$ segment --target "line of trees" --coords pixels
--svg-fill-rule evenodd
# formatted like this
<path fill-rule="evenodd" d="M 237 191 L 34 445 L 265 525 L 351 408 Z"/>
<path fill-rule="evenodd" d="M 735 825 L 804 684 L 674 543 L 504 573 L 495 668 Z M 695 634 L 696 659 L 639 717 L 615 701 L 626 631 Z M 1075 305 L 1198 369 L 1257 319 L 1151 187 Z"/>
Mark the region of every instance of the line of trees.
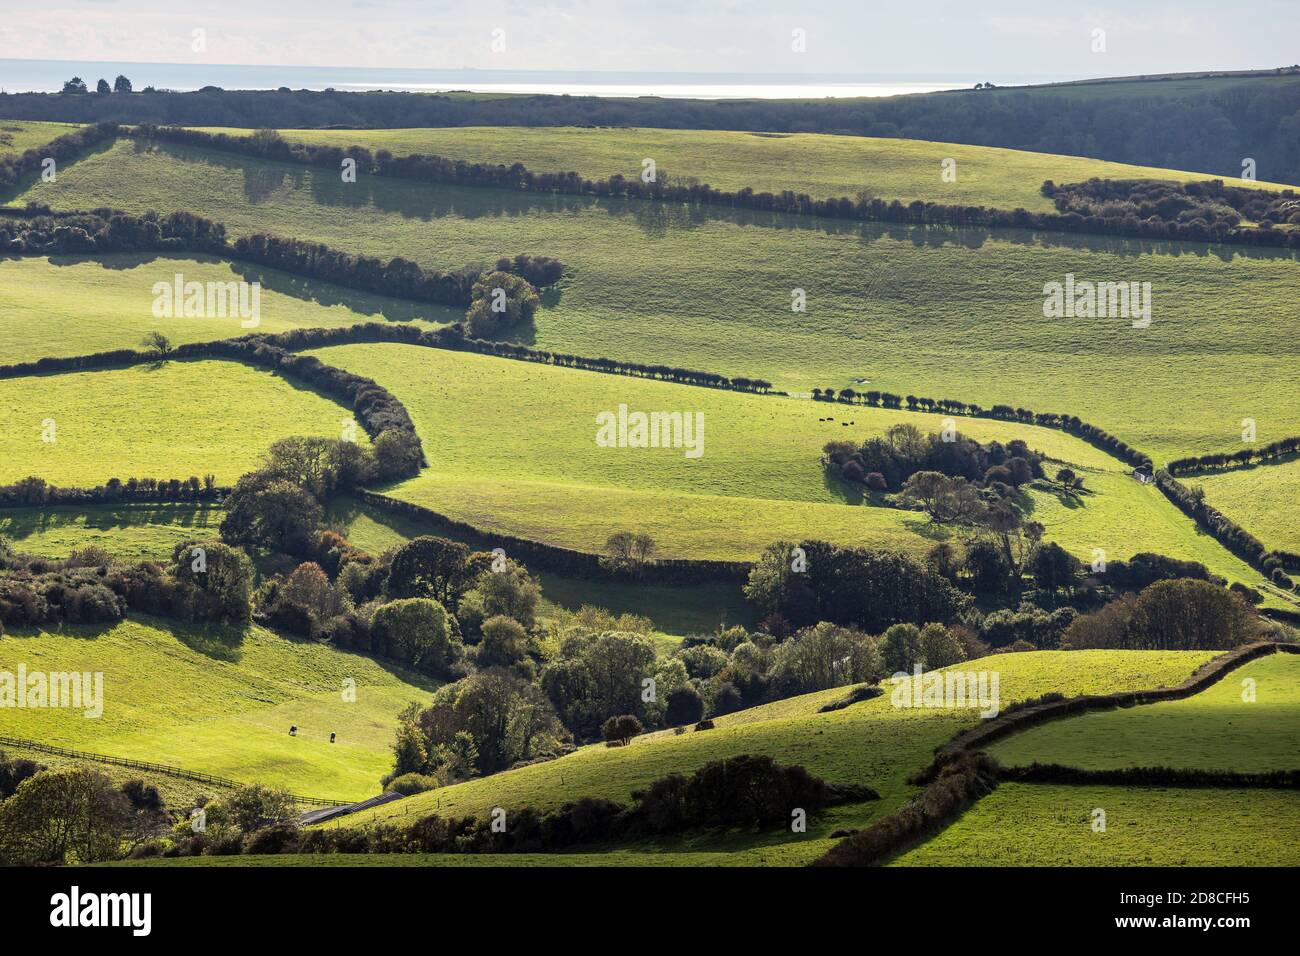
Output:
<path fill-rule="evenodd" d="M 1058 429 L 1084 439 L 1131 465 L 1152 468 L 1152 458 L 1101 428 L 1072 415 L 1057 413 L 1037 413 L 1027 408 L 996 404 L 987 409 L 976 403 L 944 398 L 936 399 L 913 395 L 900 396 L 894 393 L 871 390 L 860 392 L 851 388 L 839 389 L 813 389 L 814 399 L 889 408 L 900 408 L 905 405 L 908 410 L 1004 420 Z"/>
<path fill-rule="evenodd" d="M 1268 550 L 1259 540 L 1231 519 L 1205 501 L 1204 490 L 1198 486 L 1189 488 L 1170 475 L 1164 468 L 1155 473 L 1155 483 L 1165 496 L 1230 551 L 1264 574 L 1280 587 L 1294 590 L 1297 586 L 1284 570 L 1290 561 L 1282 555 Z"/>
<path fill-rule="evenodd" d="M 1258 447 L 1247 447 L 1234 452 L 1219 452 L 1176 459 L 1168 463 L 1165 470 L 1171 475 L 1175 476 L 1208 469 L 1232 469 L 1244 467 L 1256 462 L 1265 462 L 1300 453 L 1300 436 L 1291 436 L 1274 441 Z"/>
<path fill-rule="evenodd" d="M 121 502 L 215 501 L 225 496 L 230 489 L 216 485 L 214 476 L 208 474 L 201 479 L 197 477 L 162 479 L 150 477 L 111 478 L 104 484 L 89 488 L 53 486 L 40 477 L 28 477 L 7 485 L 0 485 L 0 507 L 10 507 L 111 504 Z"/>
<path fill-rule="evenodd" d="M 589 180 L 574 172 L 535 172 L 518 163 L 512 165 L 475 163 L 428 154 L 394 157 L 385 149 L 374 153 L 355 145 L 345 148 L 316 144 L 288 143 L 275 130 L 261 130 L 247 137 L 176 127 L 142 126 L 127 134 L 278 160 L 337 169 L 346 158 L 355 161 L 359 172 L 442 184 L 509 189 L 552 194 L 656 200 L 848 220 L 1055 231 L 1126 236 L 1147 239 L 1232 243 L 1300 249 L 1300 231 L 1244 227 L 1219 220 L 1209 224 L 1199 217 L 1186 221 L 1153 217 L 1142 219 L 1125 208 L 1110 216 L 1111 206 L 1086 207 L 1086 215 L 1070 207 L 1066 212 L 1036 213 L 1027 210 L 913 201 L 907 202 L 865 196 L 819 199 L 790 190 L 774 193 L 745 187 L 735 191 L 720 190 L 692 179 L 680 181 L 661 175 L 651 182 L 615 175 L 605 179 Z M 1049 181 L 1042 188 L 1052 196 L 1058 188 Z"/>

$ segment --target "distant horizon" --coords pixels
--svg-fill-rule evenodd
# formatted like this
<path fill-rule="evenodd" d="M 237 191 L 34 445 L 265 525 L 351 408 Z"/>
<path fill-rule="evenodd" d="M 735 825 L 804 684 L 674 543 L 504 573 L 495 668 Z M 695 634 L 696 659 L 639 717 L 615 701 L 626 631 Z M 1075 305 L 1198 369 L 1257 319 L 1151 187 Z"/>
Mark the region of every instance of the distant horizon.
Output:
<path fill-rule="evenodd" d="M 1269 73 L 1285 67 L 1261 67 L 1245 70 L 1201 70 L 1125 75 L 1083 75 L 1067 73 L 857 72 L 794 73 L 733 71 L 553 69 L 450 67 L 384 67 L 283 65 L 49 58 L 0 58 L 0 90 L 10 94 L 59 92 L 64 81 L 77 74 L 91 86 L 100 78 L 112 81 L 115 74 L 128 74 L 136 90 L 147 87 L 184 92 L 209 86 L 245 90 L 270 90 L 284 87 L 312 90 L 424 92 L 468 92 L 509 95 L 556 95 L 714 99 L 825 99 L 908 95 L 969 88 L 978 83 L 1012 87 L 1134 80 L 1150 77 Z"/>

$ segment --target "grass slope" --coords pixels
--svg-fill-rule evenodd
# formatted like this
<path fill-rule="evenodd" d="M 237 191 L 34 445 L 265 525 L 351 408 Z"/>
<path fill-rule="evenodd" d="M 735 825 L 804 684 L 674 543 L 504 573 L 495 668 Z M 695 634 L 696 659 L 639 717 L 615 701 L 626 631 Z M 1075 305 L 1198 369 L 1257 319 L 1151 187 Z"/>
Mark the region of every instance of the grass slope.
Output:
<path fill-rule="evenodd" d="M 21 154 L 27 150 L 39 147 L 78 128 L 79 124 L 41 121 L 2 119 L 0 123 L 0 155 L 11 154 Z"/>
<path fill-rule="evenodd" d="M 212 257 L 191 258 L 140 254 L 116 254 L 93 257 L 80 256 L 0 258 L 0 364 L 29 361 L 46 356 L 71 356 L 123 348 L 137 348 L 146 332 L 161 331 L 175 344 L 240 336 L 254 332 L 275 333 L 298 327 L 336 327 L 376 320 L 413 321 L 424 327 L 461 318 L 447 309 L 375 296 Z M 152 310 L 155 282 L 172 285 L 177 274 L 187 282 L 261 282 L 259 325 L 244 329 L 240 317 L 154 317 Z"/>
<path fill-rule="evenodd" d="M 0 535 L 11 540 L 19 551 L 52 558 L 64 558 L 75 549 L 93 545 L 104 548 L 122 559 L 168 559 L 175 544 L 198 537 L 216 538 L 225 512 L 220 506 L 210 503 L 166 502 L 162 503 L 135 503 L 81 508 L 72 506 L 0 509 Z"/>
<path fill-rule="evenodd" d="M 973 711 L 893 708 L 888 695 L 823 715 L 816 709 L 846 692 L 841 688 L 772 703 L 718 719 L 715 730 L 674 735 L 670 730 L 638 738 L 626 747 L 587 746 L 568 756 L 412 797 L 361 815 L 355 822 L 412 820 L 423 814 L 484 814 L 493 808 L 550 807 L 588 795 L 628 801 L 631 791 L 669 773 L 689 773 L 708 761 L 746 753 L 767 754 L 783 763 L 800 764 L 828 780 L 867 783 L 881 792 L 883 800 L 836 808 L 811 821 L 807 833 L 736 833 L 639 848 L 648 853 L 676 851 L 736 853 L 746 862 L 802 864 L 818 856 L 834 842 L 828 834 L 838 827 L 859 826 L 899 806 L 914 791 L 905 778 L 926 764 L 934 747 L 979 719 Z M 1005 654 L 966 664 L 963 669 L 998 670 L 1002 704 L 1056 690 L 1069 695 L 1176 684 L 1212 655 L 1207 653 L 1086 651 Z"/>
<path fill-rule="evenodd" d="M 338 437 L 352 413 L 322 396 L 264 370 L 226 361 L 171 362 L 156 365 L 0 380 L 0 484 L 35 474 L 57 485 L 91 486 L 113 477 L 151 476 L 162 478 L 214 475 L 219 484 L 230 484 L 259 462 L 265 449 L 278 438 L 303 434 Z M 54 420 L 53 442 L 42 440 L 47 420 Z"/>
<path fill-rule="evenodd" d="M 1183 478 L 1183 484 L 1199 485 L 1204 489 L 1207 501 L 1230 518 L 1249 530 L 1268 548 L 1300 552 L 1300 522 L 1295 521 L 1294 506 L 1300 499 L 1300 459 L 1293 459 L 1275 464 L 1264 464 L 1236 470 Z"/>
<path fill-rule="evenodd" d="M 336 346 L 312 352 L 324 361 L 379 380 L 407 405 L 425 444 L 431 468 L 389 492 L 481 528 L 590 551 L 599 550 L 610 533 L 626 527 L 653 535 L 663 556 L 752 559 L 773 539 L 817 537 L 920 553 L 953 532 L 930 525 L 921 513 L 865 505 L 858 496 L 822 475 L 821 447 L 829 438 L 865 438 L 903 420 L 939 432 L 943 416 L 878 409 L 841 407 L 794 398 L 764 397 L 397 344 Z M 1134 483 L 1123 465 L 1095 447 L 1057 430 L 979 419 L 963 419 L 960 430 L 982 440 L 1022 438 L 1035 448 L 1077 468 L 1096 493 L 1071 499 L 1046 491 L 1031 491 L 1032 513 L 1062 545 L 1091 561 L 1094 547 L 1115 559 L 1150 550 L 1202 561 L 1229 578 L 1262 585 L 1262 578 L 1197 529 L 1153 488 Z M 704 413 L 704 455 L 688 460 L 680 450 L 597 448 L 595 414 L 623 404 L 634 410 L 675 410 Z"/>
<path fill-rule="evenodd" d="M 1294 256 L 1272 251 L 1182 243 L 1147 243 L 1102 237 L 877 226 L 640 202 L 601 202 L 370 179 L 346 185 L 333 173 L 193 149 L 120 142 L 67 167 L 54 184 L 34 184 L 19 197 L 66 208 L 110 204 L 131 210 L 187 208 L 223 221 L 234 235 L 267 230 L 380 256 L 400 255 L 446 269 L 523 251 L 558 256 L 571 273 L 539 314 L 534 340 L 546 348 L 759 376 L 796 392 L 869 378 L 872 388 L 1068 412 L 1093 421 L 1159 458 L 1217 449 L 1237 435 L 1242 417 L 1261 418 L 1260 395 L 1269 395 L 1270 417 L 1288 434 L 1300 428 L 1300 391 L 1275 389 L 1297 362 L 1300 278 Z M 1068 274 L 1099 281 L 1150 281 L 1155 305 L 1151 327 L 1134 330 L 1127 319 L 1053 320 L 1043 318 L 1043 286 Z M 791 312 L 792 289 L 807 292 L 807 313 Z"/>
<path fill-rule="evenodd" d="M 990 751 L 1002 764 L 1056 763 L 1096 770 L 1159 765 L 1182 768 L 1227 769 L 1248 772 L 1300 769 L 1300 656 L 1277 654 L 1253 661 L 1191 698 L 1116 710 L 1093 712 L 1046 723 L 994 744 Z M 1248 680 L 1253 682 L 1255 701 L 1244 700 Z"/>
<path fill-rule="evenodd" d="M 854 197 L 862 190 L 886 199 L 1052 211 L 1055 206 L 1039 191 L 1044 181 L 1079 182 L 1094 177 L 1118 179 L 1155 178 L 1186 182 L 1213 178 L 1208 175 L 1017 150 L 924 141 L 819 134 L 637 128 L 514 127 L 459 127 L 369 130 L 280 130 L 287 141 L 348 147 L 354 144 L 399 155 L 430 153 L 466 161 L 510 165 L 518 162 L 535 171 L 576 171 L 586 178 L 601 179 L 618 173 L 631 180 L 640 177 L 644 158 L 654 158 L 661 181 L 692 178 L 720 189 L 807 193 L 815 198 Z M 957 180 L 946 183 L 941 174 L 944 159 L 956 160 Z M 249 130 L 213 129 L 209 131 L 248 136 Z M 1260 188 L 1285 188 L 1259 183 Z"/>
<path fill-rule="evenodd" d="M 1067 786 L 1003 783 L 935 837 L 895 858 L 893 866 L 1300 866 L 1300 794 L 1285 791 Z M 1106 832 L 1092 831 L 1092 811 L 1098 807 L 1106 812 Z"/>
<path fill-rule="evenodd" d="M 410 700 L 428 701 L 429 684 L 365 656 L 342 653 L 322 644 L 288 641 L 266 630 L 198 629 L 142 617 L 102 631 L 66 627 L 62 633 L 9 633 L 0 639 L 0 669 L 14 672 L 21 662 L 30 671 L 103 672 L 104 710 L 100 719 L 86 718 L 80 710 L 56 709 L 0 709 L 0 734 L 102 754 L 169 764 L 247 782 L 261 782 L 315 797 L 357 800 L 379 792 L 379 777 L 391 769 L 391 747 L 397 714 Z M 355 702 L 343 701 L 344 680 L 356 681 Z M 288 736 L 290 724 L 300 727 L 297 737 Z M 331 731 L 340 735 L 336 744 L 327 742 Z"/>

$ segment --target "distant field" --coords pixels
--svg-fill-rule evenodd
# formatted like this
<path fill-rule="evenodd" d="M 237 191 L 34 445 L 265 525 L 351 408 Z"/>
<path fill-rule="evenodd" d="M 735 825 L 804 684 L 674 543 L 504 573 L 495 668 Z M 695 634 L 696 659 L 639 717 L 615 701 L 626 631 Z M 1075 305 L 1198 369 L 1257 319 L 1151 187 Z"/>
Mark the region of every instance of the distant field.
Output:
<path fill-rule="evenodd" d="M 0 155 L 12 153 L 21 154 L 27 150 L 41 146 L 54 139 L 67 134 L 78 128 L 79 124 L 39 121 L 0 119 Z"/>
<path fill-rule="evenodd" d="M 600 550 L 610 532 L 624 528 L 651 533 L 664 557 L 752 559 L 773 539 L 817 537 L 921 553 L 952 531 L 931 525 L 920 513 L 863 504 L 859 496 L 825 478 L 820 463 L 821 446 L 830 438 L 863 439 L 903 420 L 929 431 L 940 431 L 943 416 L 831 405 L 800 399 L 748 395 L 397 344 L 335 346 L 313 352 L 323 361 L 382 381 L 406 404 L 425 443 L 431 467 L 389 492 L 490 532 L 499 531 L 589 551 Z M 1073 501 L 1046 491 L 1031 491 L 1032 514 L 1064 546 L 1091 560 L 1094 547 L 1120 559 L 1145 549 L 1200 560 L 1234 580 L 1263 583 L 1259 575 L 1203 534 L 1154 489 L 1133 482 L 1123 465 L 1096 448 L 1057 430 L 981 419 L 961 419 L 960 431 L 981 440 L 1023 438 L 1034 448 L 1078 468 L 1095 493 Z M 704 414 L 704 455 L 688 460 L 680 449 L 604 449 L 595 446 L 596 414 L 623 404 L 634 410 L 679 410 Z"/>
<path fill-rule="evenodd" d="M 972 711 L 894 708 L 887 695 L 831 713 L 816 713 L 819 706 L 844 695 L 845 687 L 773 703 L 719 718 L 715 730 L 674 735 L 669 730 L 637 738 L 626 748 L 587 746 L 572 755 L 412 797 L 358 816 L 358 826 L 372 819 L 397 821 L 425 814 L 484 814 L 492 808 L 553 807 L 586 795 L 627 801 L 631 791 L 671 772 L 689 773 L 707 761 L 744 753 L 768 754 L 783 763 L 796 763 L 829 780 L 867 783 L 881 792 L 883 800 L 836 808 L 820 815 L 806 833 L 730 834 L 674 847 L 679 850 L 763 853 L 767 863 L 802 864 L 814 859 L 836 842 L 828 836 L 836 827 L 859 826 L 895 809 L 912 791 L 905 778 L 926 764 L 934 747 L 979 719 Z M 1084 651 L 996 655 L 968 667 L 997 668 L 1003 705 L 1054 690 L 1068 695 L 1177 684 L 1213 655 L 1207 653 Z"/>
<path fill-rule="evenodd" d="M 102 717 L 92 720 L 71 709 L 6 709 L 0 712 L 0 734 L 97 753 L 169 764 L 247 782 L 260 782 L 316 797 L 357 800 L 379 792 L 379 778 L 391 769 L 391 746 L 398 712 L 411 700 L 428 701 L 430 685 L 387 664 L 311 642 L 291 642 L 258 627 L 243 631 L 175 625 L 144 617 L 108 629 L 64 628 L 63 633 L 7 634 L 0 640 L 0 669 L 14 671 L 23 662 L 28 670 L 103 672 L 105 702 Z M 356 702 L 343 701 L 344 679 L 356 681 Z M 290 724 L 300 727 L 297 737 L 288 736 Z M 338 733 L 338 743 L 329 744 L 330 732 Z"/>
<path fill-rule="evenodd" d="M 880 198 L 1051 211 L 1055 206 L 1039 191 L 1044 181 L 1077 182 L 1092 178 L 1158 178 L 1183 182 L 1213 178 L 1203 174 L 1120 164 L 1091 159 L 996 148 L 910 140 L 817 134 L 628 128 L 516 127 L 460 127 L 381 130 L 280 130 L 289 141 L 390 150 L 395 155 L 430 153 L 467 161 L 508 165 L 520 163 L 535 171 L 575 171 L 592 180 L 619 174 L 630 180 L 641 176 L 643 159 L 654 158 L 660 180 L 694 179 L 720 189 L 807 193 L 815 198 L 855 197 L 863 189 Z M 945 182 L 941 174 L 944 159 L 956 160 L 956 181 Z M 248 135 L 249 130 L 211 128 L 212 132 Z"/>
<path fill-rule="evenodd" d="M 345 421 L 353 421 L 351 411 L 270 372 L 228 361 L 170 362 L 159 365 L 0 380 L 0 484 L 35 475 L 59 485 L 86 486 L 100 484 L 113 477 L 183 478 L 213 474 L 219 484 L 230 484 L 258 463 L 268 446 L 279 438 L 303 434 L 339 437 Z"/>
<path fill-rule="evenodd" d="M 301 327 L 336 327 L 371 321 L 414 322 L 424 328 L 463 317 L 443 307 L 381 297 L 208 256 L 196 258 L 132 253 L 101 256 L 0 258 L 0 364 L 30 361 L 46 356 L 70 356 L 124 348 L 138 348 L 146 332 L 161 331 L 175 344 L 239 336 L 256 332 L 275 333 Z M 238 316 L 203 318 L 153 316 L 154 283 L 174 284 L 176 274 L 198 282 L 260 281 L 260 324 L 244 328 Z"/>
<path fill-rule="evenodd" d="M 52 558 L 64 558 L 75 549 L 91 546 L 103 547 L 115 556 L 124 559 L 168 559 L 177 543 L 197 537 L 216 538 L 225 512 L 220 506 L 207 503 L 146 503 L 91 507 L 57 507 L 0 509 L 0 535 L 11 540 L 19 551 Z"/>
<path fill-rule="evenodd" d="M 1202 769 L 1228 769 L 1249 772 L 1300 769 L 1300 656 L 1275 654 L 1247 664 L 1191 698 L 1107 711 L 1097 711 L 1046 723 L 994 744 L 990 751 L 1002 764 L 1055 763 L 1092 769 L 1110 769 L 1141 766 L 1165 766 Z M 1255 701 L 1243 700 L 1247 680 L 1254 682 Z"/>
<path fill-rule="evenodd" d="M 1269 417 L 1286 434 L 1300 429 L 1300 392 L 1275 388 L 1296 366 L 1300 271 L 1294 256 L 1272 251 L 1070 235 L 896 227 L 640 202 L 603 202 L 373 179 L 346 185 L 333 173 L 202 150 L 121 142 L 67 167 L 56 184 L 35 184 L 19 197 L 65 208 L 110 204 L 133 210 L 187 208 L 225 222 L 233 235 L 269 230 L 377 256 L 405 255 L 431 267 L 454 268 L 524 251 L 559 256 L 571 269 L 559 290 L 548 295 L 531 339 L 544 348 L 763 377 L 793 392 L 869 379 L 871 388 L 1076 413 L 1161 459 L 1218 449 L 1238 435 L 1242 417 L 1263 418 L 1260 395 L 1269 395 Z M 1044 284 L 1069 274 L 1100 281 L 1151 281 L 1153 325 L 1135 330 L 1128 319 L 1054 320 L 1043 318 Z M 793 289 L 807 292 L 807 313 L 791 312 Z"/>
<path fill-rule="evenodd" d="M 1295 519 L 1294 506 L 1300 499 L 1300 458 L 1280 463 L 1258 465 L 1248 468 L 1188 477 L 1179 479 L 1188 486 L 1200 485 L 1204 489 L 1207 501 L 1227 516 L 1251 531 L 1267 548 L 1300 552 L 1300 522 Z"/>
<path fill-rule="evenodd" d="M 892 866 L 1202 866 L 1300 866 L 1300 794 L 1288 791 L 1065 786 L 1005 783 L 979 801 L 935 837 L 894 859 Z M 1094 832 L 1091 825 L 1094 808 L 1106 812 L 1106 832 Z"/>

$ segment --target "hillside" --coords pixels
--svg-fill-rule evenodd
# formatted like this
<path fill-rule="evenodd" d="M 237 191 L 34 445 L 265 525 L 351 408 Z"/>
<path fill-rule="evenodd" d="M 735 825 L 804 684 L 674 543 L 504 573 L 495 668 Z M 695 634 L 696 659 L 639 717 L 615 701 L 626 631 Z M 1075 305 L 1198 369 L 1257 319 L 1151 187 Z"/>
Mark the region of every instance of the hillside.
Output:
<path fill-rule="evenodd" d="M 1277 463 L 1262 464 L 1247 468 L 1186 477 L 1183 483 L 1202 486 L 1209 502 L 1233 520 L 1249 528 L 1270 548 L 1300 552 L 1300 526 L 1288 508 L 1278 503 L 1300 501 L 1300 460 L 1294 459 Z"/>
<path fill-rule="evenodd" d="M 1246 74 L 1139 77 L 1123 81 L 1027 86 L 885 97 L 811 100 L 690 100 L 641 97 L 446 95 L 389 92 L 208 90 L 127 97 L 64 97 L 27 94 L 0 96 L 0 115 L 45 120 L 147 122 L 197 126 L 238 126 L 256 122 L 282 128 L 343 127 L 631 127 L 833 133 L 961 143 L 1101 158 L 1111 161 L 1239 176 L 1242 156 L 1256 157 L 1264 178 L 1300 183 L 1291 122 L 1300 99 L 1300 71 L 1290 66 Z"/>
<path fill-rule="evenodd" d="M 1200 693 L 1184 699 L 1124 709 L 1095 712 L 1048 723 L 1003 740 L 992 747 L 991 754 L 1004 765 L 1013 766 L 1035 762 L 1061 764 L 1089 769 L 1112 769 L 1141 766 L 1237 770 L 1247 772 L 1300 769 L 1296 740 L 1300 732 L 1300 659 L 1290 654 L 1275 654 L 1251 662 Z M 1255 694 L 1247 700 L 1248 688 Z"/>
<path fill-rule="evenodd" d="M 386 492 L 477 527 L 589 551 L 599 551 L 611 529 L 625 527 L 651 533 L 663 556 L 752 560 L 772 540 L 818 538 L 921 553 L 954 533 L 915 512 L 882 507 L 823 474 L 819 455 L 829 439 L 864 439 L 898 422 L 912 422 L 925 433 L 943 429 L 943 416 L 872 408 L 844 408 L 800 399 L 749 395 L 396 344 L 343 345 L 312 352 L 323 361 L 384 382 L 407 405 L 421 434 L 436 437 L 438 453 L 424 473 Z M 1029 513 L 1048 527 L 1048 536 L 1091 562 L 1093 548 L 1104 548 L 1113 559 L 1151 550 L 1199 560 L 1232 579 L 1260 583 L 1260 576 L 1205 536 L 1154 489 L 1136 484 L 1120 462 L 1085 442 L 1056 430 L 983 419 L 962 419 L 960 432 L 983 441 L 1023 438 L 1031 447 L 1078 470 L 1093 493 L 1077 498 L 1046 489 L 1030 491 Z M 704 454 L 693 460 L 677 449 L 623 450 L 597 447 L 595 414 L 623 403 L 633 410 L 682 410 L 705 415 Z"/>
<path fill-rule="evenodd" d="M 886 226 L 634 202 L 552 197 L 384 180 L 347 184 L 313 169 L 173 146 L 147 148 L 125 141 L 71 166 L 56 184 L 35 185 L 17 198 L 72 208 L 108 203 L 132 210 L 186 208 L 225 222 L 232 235 L 268 230 L 375 256 L 405 255 L 429 267 L 454 268 L 524 251 L 556 256 L 570 269 L 559 290 L 547 296 L 530 339 L 539 347 L 764 378 L 794 392 L 870 379 L 872 388 L 1074 414 L 1114 432 L 1159 460 L 1222 447 L 1257 410 L 1256 395 L 1268 393 L 1282 431 L 1300 431 L 1300 395 L 1271 388 L 1294 364 L 1291 303 L 1300 293 L 1300 275 L 1291 256 L 1266 250 L 1069 235 Z M 1150 281 L 1154 303 L 1152 327 L 1134 330 L 1129 319 L 1053 320 L 1043 318 L 1044 286 L 1069 274 L 1098 281 Z M 790 311 L 794 288 L 807 293 L 807 313 Z M 1204 375 L 1207 363 L 1232 367 L 1232 375 Z"/>
<path fill-rule="evenodd" d="M 535 171 L 574 171 L 586 178 L 640 177 L 646 157 L 655 160 L 658 177 L 694 179 L 719 189 L 806 193 L 815 198 L 854 197 L 862 190 L 886 199 L 1050 211 L 1055 207 L 1039 190 L 1045 180 L 1068 184 L 1095 177 L 1115 179 L 1154 178 L 1185 182 L 1207 179 L 1205 174 L 1121 164 L 1077 157 L 939 142 L 805 133 L 772 133 L 706 130 L 595 128 L 472 127 L 364 130 L 279 130 L 287 141 L 386 150 L 398 156 L 416 153 L 434 154 L 465 161 L 509 165 L 517 162 Z M 942 163 L 955 160 L 955 181 L 945 181 Z M 248 136 L 249 130 L 209 127 L 208 131 Z M 1267 189 L 1284 187 L 1260 182 L 1252 185 Z"/>
<path fill-rule="evenodd" d="M 883 800 L 836 808 L 821 814 L 803 835 L 773 833 L 708 837 L 672 849 L 743 852 L 749 862 L 796 864 L 810 861 L 831 846 L 830 832 L 838 827 L 858 826 L 894 809 L 913 792 L 905 778 L 928 762 L 933 748 L 980 719 L 974 711 L 893 708 L 888 694 L 832 713 L 817 713 L 819 707 L 844 695 L 843 688 L 777 702 L 717 719 L 717 729 L 676 735 L 666 731 L 637 738 L 625 749 L 591 745 L 569 756 L 419 795 L 366 813 L 359 821 L 415 819 L 420 813 L 485 814 L 493 807 L 551 807 L 586 795 L 626 801 L 632 790 L 666 774 L 688 772 L 710 760 L 743 753 L 769 754 L 782 763 L 798 763 L 829 780 L 850 780 L 867 783 L 881 792 Z M 1213 654 L 1196 652 L 1083 652 L 1010 653 L 960 665 L 963 670 L 997 669 L 1002 705 L 1054 690 L 1068 695 L 1177 684 Z M 647 853 L 668 848 L 645 847 Z"/>
<path fill-rule="evenodd" d="M 937 836 L 894 859 L 892 866 L 1105 866 L 1222 867 L 1297 866 L 1300 862 L 1300 796 L 1287 791 L 1050 786 L 1046 785 L 1003 783 Z M 1106 832 L 1092 830 L 1093 811 L 1099 808 L 1106 812 Z"/>
<path fill-rule="evenodd" d="M 0 364 L 29 361 L 46 356 L 72 356 L 124 348 L 138 348 L 145 333 L 157 330 L 168 337 L 173 345 L 238 336 L 258 332 L 271 334 L 301 327 L 336 327 L 371 321 L 411 322 L 427 328 L 462 317 L 439 306 L 377 296 L 271 270 L 207 256 L 199 257 L 123 253 L 97 256 L 15 257 L 0 259 Z M 178 275 L 186 283 L 259 282 L 257 325 L 244 325 L 239 315 L 196 317 L 154 314 L 155 285 L 162 282 L 173 289 Z"/>
<path fill-rule="evenodd" d="M 339 652 L 326 645 L 286 640 L 267 630 L 191 627 L 143 617 L 107 629 L 65 628 L 63 633 L 9 633 L 0 639 L 0 669 L 14 672 L 21 662 L 28 670 L 102 672 L 105 706 L 99 719 L 87 719 L 80 711 L 64 709 L 6 709 L 0 712 L 0 734 L 91 752 L 167 764 L 247 782 L 258 782 L 313 796 L 338 799 L 360 799 L 379 792 L 379 778 L 391 768 L 391 745 L 397 714 L 409 701 L 428 701 L 431 684 L 366 656 Z M 355 681 L 355 702 L 343 700 L 346 680 Z M 299 727 L 298 736 L 288 736 L 291 724 Z M 329 744 L 331 731 L 338 734 L 338 742 Z"/>
<path fill-rule="evenodd" d="M 266 448 L 279 438 L 305 434 L 338 437 L 352 412 L 289 380 L 232 361 L 165 362 L 155 365 L 0 380 L 0 483 L 11 483 L 34 474 L 55 485 L 92 486 L 113 478 L 215 476 L 217 484 L 230 485 L 259 462 Z M 357 439 L 364 442 L 365 432 L 356 427 Z"/>

